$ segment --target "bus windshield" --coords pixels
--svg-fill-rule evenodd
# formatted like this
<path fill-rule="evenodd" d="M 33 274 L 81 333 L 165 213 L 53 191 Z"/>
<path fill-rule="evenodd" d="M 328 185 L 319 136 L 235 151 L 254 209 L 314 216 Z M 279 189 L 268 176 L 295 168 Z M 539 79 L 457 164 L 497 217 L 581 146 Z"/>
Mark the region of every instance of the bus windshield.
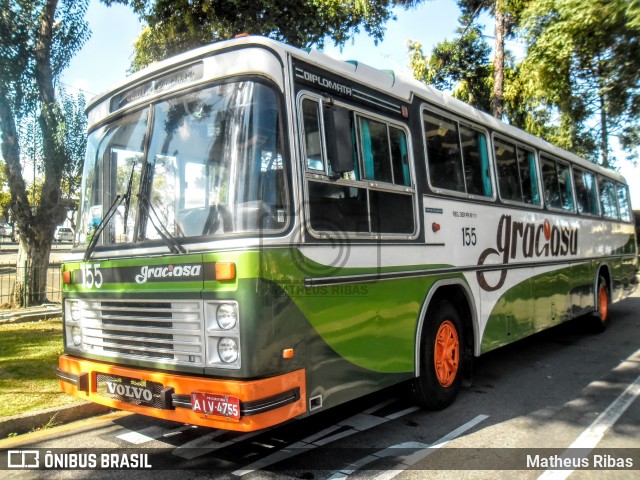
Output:
<path fill-rule="evenodd" d="M 270 87 L 256 82 L 244 81 L 215 86 L 162 101 L 128 114 L 102 126 L 89 135 L 82 188 L 79 224 L 79 244 L 87 246 L 95 232 L 102 236 L 95 243 L 102 246 L 172 238 L 197 238 L 201 240 L 222 235 L 273 233 L 283 230 L 287 225 L 284 144 L 281 124 L 282 118 L 276 94 Z"/>

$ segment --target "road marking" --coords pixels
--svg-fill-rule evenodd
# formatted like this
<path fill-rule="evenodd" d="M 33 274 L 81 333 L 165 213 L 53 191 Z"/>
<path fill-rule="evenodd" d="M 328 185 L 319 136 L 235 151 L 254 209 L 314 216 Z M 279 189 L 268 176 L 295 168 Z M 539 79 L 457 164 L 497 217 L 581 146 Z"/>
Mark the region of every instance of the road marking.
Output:
<path fill-rule="evenodd" d="M 390 457 L 398 457 L 398 450 L 417 450 L 411 454 L 400 457 L 402 461 L 389 470 L 372 478 L 376 480 L 390 480 L 419 461 L 425 458 L 437 450 L 488 418 L 488 415 L 481 414 L 449 433 L 430 445 L 419 442 L 406 442 L 394 445 L 381 450 L 373 454 L 366 456 L 352 464 L 350 468 L 344 469 L 329 476 L 326 480 L 345 480 L 352 474 L 368 464 L 380 459 Z"/>
<path fill-rule="evenodd" d="M 371 415 L 397 400 L 391 399 L 380 403 L 364 411 L 326 428 L 259 460 L 233 472 L 234 476 L 243 476 L 247 474 L 264 468 L 335 441 L 372 428 L 420 409 L 412 407 L 384 417 Z"/>
<path fill-rule="evenodd" d="M 139 431 L 131 431 L 117 436 L 117 438 L 132 444 L 138 445 L 152 441 L 167 436 L 171 436 L 194 427 L 187 425 L 183 425 L 177 428 L 169 429 L 158 426 L 153 426 L 145 428 Z"/>
<path fill-rule="evenodd" d="M 217 437 L 229 433 L 225 430 L 216 430 L 184 444 L 171 451 L 173 455 L 186 459 L 192 459 L 228 446 L 234 443 L 234 442 L 230 440 L 222 442 L 215 440 Z"/>
<path fill-rule="evenodd" d="M 571 449 L 582 449 L 581 455 L 586 456 L 591 450 L 597 446 L 604 436 L 640 394 L 640 375 L 635 381 L 628 385 L 624 392 L 617 397 L 596 419 L 587 429 L 582 432 L 563 454 L 560 458 L 571 458 Z M 537 479 L 542 480 L 564 480 L 572 474 L 574 470 L 547 470 Z"/>
<path fill-rule="evenodd" d="M 386 419 L 393 420 L 414 412 L 420 410 L 420 407 L 416 406 L 414 406 L 404 410 L 391 414 L 385 417 Z"/>

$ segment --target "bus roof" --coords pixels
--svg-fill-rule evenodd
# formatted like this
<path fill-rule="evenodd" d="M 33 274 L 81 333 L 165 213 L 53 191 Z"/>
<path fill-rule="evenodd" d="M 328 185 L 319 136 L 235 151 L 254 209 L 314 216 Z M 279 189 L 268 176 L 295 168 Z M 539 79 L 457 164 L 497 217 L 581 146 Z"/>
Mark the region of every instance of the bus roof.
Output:
<path fill-rule="evenodd" d="M 357 61 L 341 61 L 314 49 L 299 49 L 265 37 L 252 35 L 214 43 L 185 52 L 156 63 L 128 77 L 111 88 L 93 98 L 87 106 L 87 112 L 115 93 L 150 79 L 160 73 L 200 58 L 205 58 L 222 51 L 255 46 L 266 48 L 276 53 L 282 58 L 289 56 L 306 62 L 397 98 L 408 103 L 416 97 L 486 127 L 520 140 L 547 153 L 566 159 L 580 166 L 605 174 L 625 184 L 625 178 L 616 172 L 602 167 L 581 157 L 508 124 L 457 99 L 450 95 L 418 81 L 407 75 L 390 71 L 383 71 Z"/>

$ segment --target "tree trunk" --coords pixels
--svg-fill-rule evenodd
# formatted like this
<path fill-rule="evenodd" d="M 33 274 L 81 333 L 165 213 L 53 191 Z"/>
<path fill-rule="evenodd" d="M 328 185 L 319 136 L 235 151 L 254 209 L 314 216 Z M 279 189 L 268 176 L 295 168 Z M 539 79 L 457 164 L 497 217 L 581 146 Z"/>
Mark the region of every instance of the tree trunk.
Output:
<path fill-rule="evenodd" d="M 19 251 L 16 271 L 17 273 L 15 287 L 13 293 L 13 305 L 25 307 L 42 304 L 47 301 L 46 293 L 47 291 L 47 281 L 49 261 L 49 256 L 51 248 L 51 241 L 44 238 L 34 238 L 29 242 L 25 242 L 21 239 L 19 242 Z"/>
<path fill-rule="evenodd" d="M 494 78 L 493 93 L 491 103 L 492 115 L 498 119 L 502 119 L 504 111 L 504 40 L 506 32 L 506 19 L 501 2 L 497 1 L 495 7 L 495 39 Z"/>

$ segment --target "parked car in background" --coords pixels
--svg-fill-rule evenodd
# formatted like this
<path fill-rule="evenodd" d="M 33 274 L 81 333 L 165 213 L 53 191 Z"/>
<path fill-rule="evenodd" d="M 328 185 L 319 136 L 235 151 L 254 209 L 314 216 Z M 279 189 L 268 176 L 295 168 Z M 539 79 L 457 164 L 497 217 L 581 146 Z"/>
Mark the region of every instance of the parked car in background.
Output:
<path fill-rule="evenodd" d="M 11 240 L 12 242 L 14 239 L 14 231 L 12 225 L 11 225 L 7 223 L 0 223 L 0 238 L 7 238 Z"/>
<path fill-rule="evenodd" d="M 55 231 L 54 239 L 58 242 L 73 242 L 74 237 L 74 233 L 72 229 L 68 227 L 60 227 Z"/>

